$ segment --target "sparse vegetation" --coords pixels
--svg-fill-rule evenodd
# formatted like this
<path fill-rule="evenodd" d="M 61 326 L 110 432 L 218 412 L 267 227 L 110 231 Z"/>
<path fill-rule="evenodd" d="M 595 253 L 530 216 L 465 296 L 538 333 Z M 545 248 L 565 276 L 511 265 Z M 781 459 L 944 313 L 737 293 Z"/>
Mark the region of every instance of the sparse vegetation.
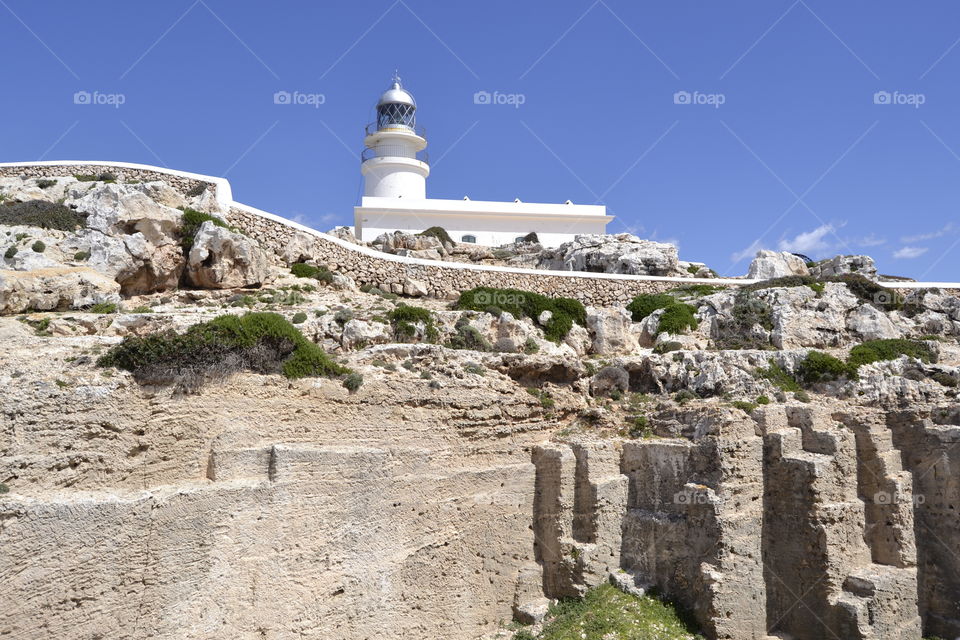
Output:
<path fill-rule="evenodd" d="M 310 278 L 328 284 L 333 283 L 333 272 L 324 266 L 315 266 L 304 263 L 297 263 L 292 265 L 290 270 L 292 275 L 302 278 Z"/>
<path fill-rule="evenodd" d="M 85 261 L 89 259 L 91 255 L 89 251 L 80 251 L 75 253 L 73 257 L 75 261 Z"/>
<path fill-rule="evenodd" d="M 425 339 L 431 343 L 437 340 L 439 333 L 434 323 L 432 313 L 425 308 L 401 304 L 387 314 L 387 318 L 393 328 L 395 337 L 403 342 L 412 341 L 416 336 L 418 323 L 423 325 Z"/>
<path fill-rule="evenodd" d="M 41 178 L 37 179 L 36 183 L 39 188 L 44 190 L 57 184 L 57 180 L 45 178 Z"/>
<path fill-rule="evenodd" d="M 209 185 L 201 182 L 195 185 L 189 189 L 186 193 L 186 197 L 197 197 L 203 194 L 207 189 Z"/>
<path fill-rule="evenodd" d="M 351 394 L 356 392 L 362 385 L 364 380 L 361 374 L 353 372 L 346 375 L 342 384 Z"/>
<path fill-rule="evenodd" d="M 432 226 L 416 235 L 423 236 L 434 237 L 444 244 L 453 244 L 453 241 L 446 230 L 442 227 L 438 226 Z"/>
<path fill-rule="evenodd" d="M 771 363 L 767 368 L 758 369 L 755 373 L 756 377 L 769 381 L 776 387 L 783 391 L 794 392 L 800 391 L 800 387 L 795 378 L 791 375 L 779 365 L 775 363 Z"/>
<path fill-rule="evenodd" d="M 457 321 L 455 325 L 455 333 L 445 345 L 449 348 L 461 350 L 488 351 L 492 351 L 492 346 L 477 328 L 469 324 L 469 318 L 465 316 L 461 316 Z"/>
<path fill-rule="evenodd" d="M 799 379 L 807 385 L 823 382 L 829 382 L 850 377 L 851 371 L 847 364 L 833 356 L 813 349 L 800 364 L 797 373 Z"/>
<path fill-rule="evenodd" d="M 568 333 L 575 322 L 582 325 L 586 324 L 586 310 L 579 301 L 569 298 L 553 298 L 526 291 L 513 289 L 500 289 L 485 287 L 478 287 L 461 293 L 455 308 L 483 311 L 493 304 L 517 317 L 526 317 L 537 321 L 544 311 L 549 311 L 551 315 L 544 328 L 545 337 L 558 344 Z"/>
<path fill-rule="evenodd" d="M 193 391 L 209 381 L 223 378 L 237 371 L 249 370 L 261 373 L 280 373 L 289 378 L 333 376 L 349 373 L 348 369 L 336 363 L 319 347 L 310 341 L 280 315 L 272 313 L 249 313 L 242 316 L 224 315 L 207 322 L 196 324 L 180 335 L 170 330 L 141 337 L 128 337 L 97 360 L 99 367 L 115 367 L 132 372 L 139 383 L 147 384 L 175 384 L 180 390 Z"/>
<path fill-rule="evenodd" d="M 534 354 L 538 352 L 540 348 L 537 342 L 533 337 L 528 337 L 523 346 L 523 353 L 530 354 Z"/>
<path fill-rule="evenodd" d="M 735 408 L 739 409 L 749 415 L 758 408 L 758 404 L 753 402 L 745 401 L 734 401 L 730 404 Z"/>
<path fill-rule="evenodd" d="M 21 225 L 66 231 L 73 231 L 84 226 L 86 222 L 86 216 L 62 204 L 49 202 L 41 200 L 30 200 L 32 201 L 7 203 L 0 207 L 0 225 Z"/>
<path fill-rule="evenodd" d="M 114 303 L 98 303 L 93 305 L 89 308 L 89 312 L 97 314 L 112 314 L 118 312 L 118 305 Z"/>
<path fill-rule="evenodd" d="M 888 339 L 868 341 L 853 347 L 846 363 L 851 367 L 851 371 L 855 371 L 862 365 L 880 361 L 893 360 L 903 355 L 918 359 L 923 362 L 928 363 L 933 361 L 934 355 L 929 345 L 921 341 L 902 339 Z"/>
<path fill-rule="evenodd" d="M 73 174 L 75 179 L 81 182 L 96 182 L 98 181 L 108 183 L 114 183 L 117 181 L 117 177 L 112 173 L 108 172 L 104 172 L 99 174 Z"/>
<path fill-rule="evenodd" d="M 582 600 L 562 600 L 550 608 L 545 626 L 539 636 L 527 636 L 541 640 L 600 640 L 608 638 L 674 640 L 702 640 L 695 630 L 672 605 L 651 596 L 638 597 L 627 594 L 608 584 L 604 584 L 587 592 Z"/>
<path fill-rule="evenodd" d="M 185 206 L 182 210 L 181 244 L 185 251 L 189 251 L 193 245 L 196 233 L 205 222 L 211 222 L 216 226 L 224 228 L 235 233 L 241 233 L 239 230 L 229 225 L 222 220 L 209 214 L 198 211 Z"/>

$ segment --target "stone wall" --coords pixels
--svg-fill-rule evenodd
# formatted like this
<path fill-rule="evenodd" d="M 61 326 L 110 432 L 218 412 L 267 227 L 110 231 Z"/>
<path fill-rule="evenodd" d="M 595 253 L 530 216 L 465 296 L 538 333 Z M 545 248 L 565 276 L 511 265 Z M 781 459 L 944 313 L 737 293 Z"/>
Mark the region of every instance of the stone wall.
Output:
<path fill-rule="evenodd" d="M 169 184 L 181 193 L 185 194 L 202 185 L 216 186 L 213 181 L 206 181 L 154 170 L 118 166 L 107 164 L 84 164 L 80 165 L 14 165 L 0 166 L 0 177 L 10 177 L 29 178 L 63 176 L 80 175 L 100 175 L 106 173 L 114 175 L 119 182 L 130 181 L 163 181 Z"/>

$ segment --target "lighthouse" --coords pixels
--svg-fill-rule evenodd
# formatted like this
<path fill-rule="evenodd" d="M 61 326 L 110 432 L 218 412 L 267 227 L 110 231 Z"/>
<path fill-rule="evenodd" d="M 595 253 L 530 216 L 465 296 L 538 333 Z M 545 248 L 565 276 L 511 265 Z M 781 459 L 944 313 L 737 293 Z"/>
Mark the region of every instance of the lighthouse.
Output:
<path fill-rule="evenodd" d="M 375 122 L 367 125 L 364 143 L 366 147 L 362 155 L 361 171 L 365 181 L 364 196 L 369 197 L 396 198 L 420 200 L 426 199 L 426 179 L 430 171 L 425 151 L 427 144 L 424 130 L 416 124 L 416 103 L 412 95 L 403 88 L 399 77 L 395 75 L 391 86 L 380 97 L 376 106 L 377 117 Z"/>
<path fill-rule="evenodd" d="M 429 199 L 426 194 L 426 179 L 431 172 L 425 150 L 427 143 L 425 132 L 416 122 L 417 103 L 395 74 L 391 86 L 381 94 L 376 105 L 376 121 L 366 126 L 361 166 L 365 186 L 360 205 L 354 208 L 354 233 L 362 242 L 372 242 L 382 235 L 397 232 L 418 233 L 432 227 L 441 227 L 458 243 L 478 244 L 492 247 L 528 239 L 534 233 L 541 245 L 553 247 L 572 240 L 578 234 L 603 234 L 612 217 L 607 214 L 605 206 L 573 204 L 569 199 L 559 203 L 523 202 L 519 197 L 511 201 L 493 201 L 473 200 L 465 196 L 461 199 Z"/>

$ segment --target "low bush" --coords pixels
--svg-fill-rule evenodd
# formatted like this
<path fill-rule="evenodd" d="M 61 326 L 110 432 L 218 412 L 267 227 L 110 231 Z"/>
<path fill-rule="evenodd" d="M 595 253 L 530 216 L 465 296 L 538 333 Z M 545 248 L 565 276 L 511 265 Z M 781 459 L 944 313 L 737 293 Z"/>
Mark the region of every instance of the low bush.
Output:
<path fill-rule="evenodd" d="M 188 197 L 197 197 L 203 195 L 208 188 L 208 184 L 202 182 L 195 185 L 188 190 L 185 195 Z"/>
<path fill-rule="evenodd" d="M 307 314 L 304 312 L 296 312 L 291 319 L 291 323 L 295 325 L 304 323 L 307 319 Z"/>
<path fill-rule="evenodd" d="M 14 246 L 9 246 L 3 255 L 5 259 L 9 260 L 14 258 L 18 252 L 18 248 Z"/>
<path fill-rule="evenodd" d="M 349 373 L 344 379 L 342 385 L 351 393 L 355 393 L 362 385 L 364 380 L 362 375 L 354 372 L 355 373 Z"/>
<path fill-rule="evenodd" d="M 658 328 L 659 333 L 666 332 L 673 335 L 677 335 L 682 333 L 688 329 L 693 330 L 697 328 L 698 322 L 695 316 L 696 308 L 690 304 L 677 303 L 667 308 L 661 316 Z"/>
<path fill-rule="evenodd" d="M 437 238 L 441 243 L 445 244 L 449 243 L 453 245 L 453 241 L 446 230 L 442 227 L 438 226 L 433 226 L 417 234 L 419 236 L 427 236 Z"/>
<path fill-rule="evenodd" d="M 37 186 L 41 189 L 46 189 L 53 186 L 57 184 L 57 181 L 52 179 L 42 178 L 36 181 Z"/>
<path fill-rule="evenodd" d="M 714 294 L 725 289 L 725 287 L 705 284 L 691 284 L 689 285 L 685 285 L 672 289 L 667 293 L 672 293 L 676 295 L 700 297 Z"/>
<path fill-rule="evenodd" d="M 770 382 L 775 386 L 783 391 L 796 392 L 800 390 L 800 386 L 794 377 L 776 363 L 772 363 L 766 368 L 758 369 L 754 374 L 759 378 L 764 379 Z"/>
<path fill-rule="evenodd" d="M 455 333 L 448 341 L 445 346 L 449 348 L 461 350 L 485 351 L 492 351 L 493 347 L 490 343 L 477 328 L 469 324 L 469 319 L 465 317 L 461 317 L 455 324 Z"/>
<path fill-rule="evenodd" d="M 682 343 L 674 341 L 668 341 L 656 344 L 653 349 L 653 353 L 658 354 L 663 354 L 681 350 L 683 349 Z"/>
<path fill-rule="evenodd" d="M 107 183 L 115 183 L 117 179 L 115 175 L 109 172 L 104 172 L 99 174 L 73 174 L 75 179 L 81 182 L 95 182 L 99 181 Z"/>
<path fill-rule="evenodd" d="M 97 314 L 112 314 L 118 312 L 118 305 L 114 303 L 98 303 L 93 305 L 89 308 L 89 312 Z"/>
<path fill-rule="evenodd" d="M 823 382 L 828 382 L 851 377 L 851 369 L 847 364 L 831 355 L 819 351 L 811 350 L 798 367 L 797 376 L 804 384 L 813 384 Z"/>
<path fill-rule="evenodd" d="M 852 348 L 847 362 L 853 371 L 863 365 L 881 361 L 893 360 L 903 355 L 918 359 L 926 363 L 933 362 L 934 354 L 929 345 L 921 341 L 902 339 L 884 339 L 864 342 Z"/>
<path fill-rule="evenodd" d="M 730 403 L 733 407 L 739 409 L 745 413 L 749 415 L 758 408 L 758 404 L 753 402 L 743 401 L 734 401 Z"/>
<path fill-rule="evenodd" d="M 89 251 L 80 251 L 75 253 L 73 257 L 75 261 L 85 261 L 89 259 L 91 255 Z"/>
<path fill-rule="evenodd" d="M 639 322 L 657 310 L 667 308 L 677 303 L 677 301 L 673 296 L 666 294 L 640 294 L 633 299 L 626 307 L 630 313 L 634 322 Z"/>
<path fill-rule="evenodd" d="M 314 279 L 324 283 L 329 284 L 333 282 L 333 272 L 324 266 L 315 266 L 304 263 L 296 263 L 291 266 L 291 274 L 297 277 Z"/>
<path fill-rule="evenodd" d="M 581 325 L 586 325 L 586 310 L 579 301 L 569 298 L 553 298 L 526 291 L 511 289 L 500 289 L 485 287 L 478 287 L 462 293 L 455 304 L 455 308 L 483 311 L 493 304 L 517 317 L 527 317 L 536 321 L 544 311 L 550 311 L 551 317 L 544 328 L 546 338 L 558 344 L 567 334 L 575 322 Z"/>
<path fill-rule="evenodd" d="M 39 240 L 38 240 L 33 243 L 31 247 L 32 251 L 38 253 L 42 253 L 45 251 L 46 247 L 45 243 Z"/>
<path fill-rule="evenodd" d="M 290 379 L 347 374 L 350 370 L 336 363 L 319 347 L 304 337 L 302 333 L 280 315 L 273 313 L 249 313 L 242 316 L 224 315 L 207 322 L 197 324 L 180 334 L 170 331 L 156 333 L 143 337 L 129 336 L 97 360 L 99 367 L 115 367 L 132 372 L 140 384 L 174 384 L 180 391 L 194 391 L 209 381 L 224 378 L 237 371 L 249 370 L 261 373 L 280 373 Z"/>
<path fill-rule="evenodd" d="M 759 326 L 768 331 L 774 329 L 773 311 L 771 306 L 765 301 L 754 295 L 754 291 L 746 290 L 741 290 L 736 294 L 731 312 L 731 320 L 720 324 L 717 330 L 718 334 L 715 343 L 718 349 L 765 349 L 770 348 L 770 344 L 756 336 L 752 333 L 755 326 Z"/>
<path fill-rule="evenodd" d="M 439 335 L 431 312 L 425 308 L 401 304 L 387 314 L 387 318 L 393 328 L 395 337 L 402 341 L 412 341 L 416 335 L 416 323 L 423 323 L 425 332 L 425 339 L 429 342 L 435 342 Z"/>
<path fill-rule="evenodd" d="M 237 229 L 229 225 L 222 220 L 209 214 L 198 211 L 188 207 L 180 209 L 183 213 L 182 217 L 181 236 L 181 245 L 185 251 L 189 251 L 193 246 L 196 233 L 204 222 L 211 222 L 216 226 L 223 228 L 235 233 L 242 233 Z"/>
<path fill-rule="evenodd" d="M 66 231 L 73 231 L 84 226 L 86 222 L 86 216 L 62 204 L 39 200 L 22 202 L 4 203 L 0 208 L 0 225 L 21 225 Z"/>

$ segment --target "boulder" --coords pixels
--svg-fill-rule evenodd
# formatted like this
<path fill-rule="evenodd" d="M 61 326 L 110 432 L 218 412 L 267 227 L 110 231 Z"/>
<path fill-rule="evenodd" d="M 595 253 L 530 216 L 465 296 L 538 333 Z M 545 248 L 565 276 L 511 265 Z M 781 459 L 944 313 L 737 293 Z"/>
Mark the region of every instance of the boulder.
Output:
<path fill-rule="evenodd" d="M 817 278 L 823 278 L 842 275 L 853 274 L 860 275 L 872 280 L 878 280 L 878 273 L 873 259 L 865 255 L 841 255 L 815 263 L 809 270 L 811 275 Z"/>
<path fill-rule="evenodd" d="M 361 348 L 368 345 L 394 342 L 390 326 L 379 322 L 369 322 L 357 319 L 351 319 L 344 324 L 341 339 L 342 346 L 346 349 Z"/>
<path fill-rule="evenodd" d="M 192 285 L 203 288 L 220 289 L 248 287 L 262 284 L 269 277 L 269 263 L 266 255 L 256 242 L 248 237 L 207 221 L 202 224 L 195 235 L 194 242 L 187 259 L 186 276 Z"/>
<path fill-rule="evenodd" d="M 407 250 L 412 252 L 433 251 L 442 256 L 446 255 L 447 251 L 442 242 L 434 236 L 425 236 L 397 231 L 391 234 L 385 233 L 377 237 L 372 244 L 377 249 L 389 253 L 397 253 L 401 250 Z"/>
<path fill-rule="evenodd" d="M 809 271 L 803 259 L 789 252 L 778 252 L 767 250 L 759 250 L 750 265 L 747 277 L 751 279 L 766 280 L 794 275 L 809 275 Z"/>
<path fill-rule="evenodd" d="M 903 332 L 890 318 L 886 313 L 869 304 L 862 304 L 849 314 L 847 321 L 847 327 L 850 331 L 859 335 L 862 340 L 893 339 L 903 337 Z"/>
<path fill-rule="evenodd" d="M 403 294 L 408 296 L 417 297 L 427 296 L 429 292 L 427 284 L 419 280 L 407 277 L 404 281 L 403 286 Z"/>
<path fill-rule="evenodd" d="M 176 244 L 182 223 L 182 212 L 174 208 L 157 203 L 144 193 L 134 188 L 142 185 L 99 184 L 73 203 L 78 211 L 88 214 L 86 227 L 112 236 L 142 234 L 145 240 L 156 247 L 168 244 Z"/>
<path fill-rule="evenodd" d="M 315 247 L 316 238 L 306 233 L 297 231 L 285 243 L 281 249 L 281 257 L 284 263 L 288 266 L 301 262 L 306 262 L 312 260 L 316 254 Z"/>
<path fill-rule="evenodd" d="M 602 308 L 588 307 L 586 319 L 587 327 L 592 338 L 592 352 L 605 355 L 634 353 L 638 347 L 638 342 L 632 331 L 632 320 L 630 315 L 624 308 Z"/>
<path fill-rule="evenodd" d="M 357 239 L 351 227 L 341 226 L 340 227 L 336 227 L 327 232 L 327 234 L 347 242 L 360 245 L 363 243 Z"/>
<path fill-rule="evenodd" d="M 555 249 L 548 249 L 541 254 L 538 267 L 542 269 L 582 271 L 641 275 L 672 276 L 680 275 L 677 249 L 674 245 L 641 239 L 630 233 L 611 235 L 577 235 L 572 242 L 565 243 Z"/>
<path fill-rule="evenodd" d="M 142 193 L 155 202 L 168 207 L 175 208 L 186 207 L 188 203 L 185 197 L 179 192 L 164 181 L 159 180 L 150 182 L 137 183 L 131 184 L 131 188 Z"/>
<path fill-rule="evenodd" d="M 53 268 L 30 271 L 0 271 L 0 313 L 19 313 L 32 310 L 43 311 L 78 309 L 105 302 L 120 303 L 120 286 L 112 279 L 88 267 L 78 268 Z"/>

